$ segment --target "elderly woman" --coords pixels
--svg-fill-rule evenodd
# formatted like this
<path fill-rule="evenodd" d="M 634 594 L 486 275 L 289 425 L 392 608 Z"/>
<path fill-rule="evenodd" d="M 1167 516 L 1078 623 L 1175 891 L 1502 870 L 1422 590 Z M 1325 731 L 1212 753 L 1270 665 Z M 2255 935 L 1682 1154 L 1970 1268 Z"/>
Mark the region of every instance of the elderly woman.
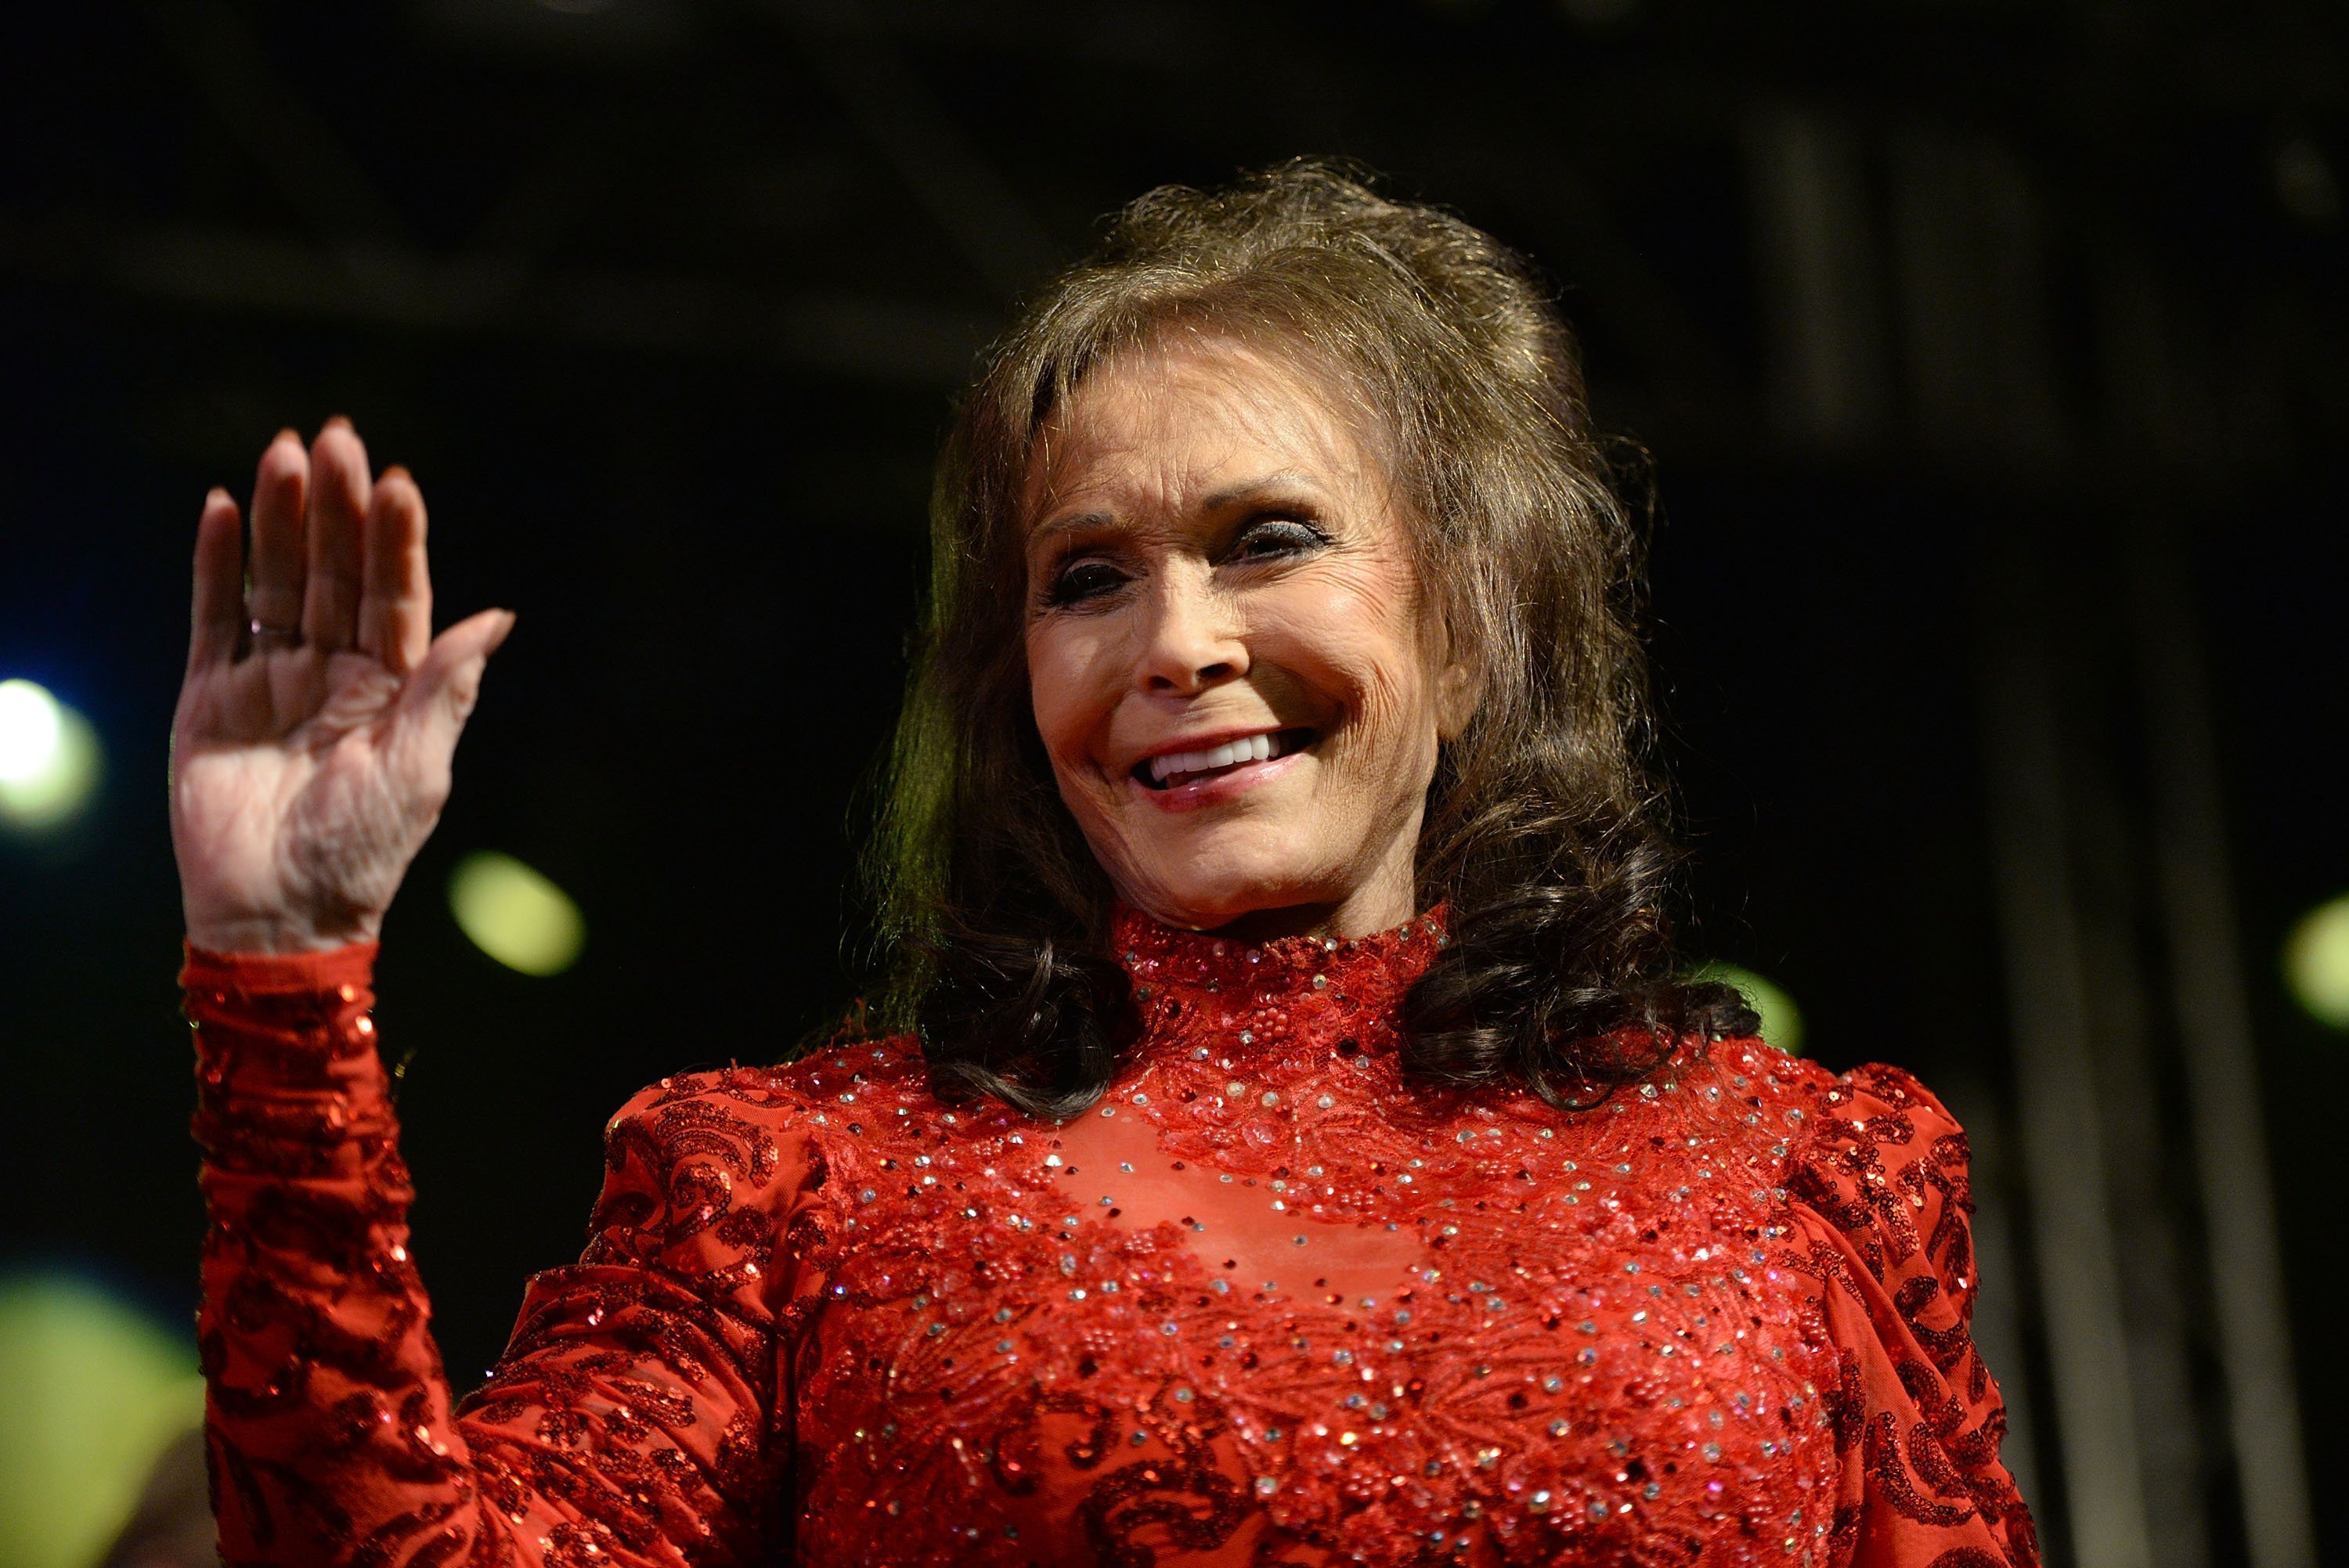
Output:
<path fill-rule="evenodd" d="M 1097 254 L 1048 285 L 983 364 L 940 463 L 929 617 L 876 846 L 892 1033 L 843 1037 L 791 1062 L 660 1078 L 616 1115 L 585 1255 L 531 1282 L 511 1346 L 482 1388 L 452 1402 L 407 1243 L 408 1184 L 368 1006 L 380 917 L 449 791 L 452 749 L 511 614 L 488 610 L 431 636 L 421 498 L 339 422 L 263 455 L 245 556 L 236 504 L 215 491 L 198 530 L 192 641 L 171 780 L 211 1215 L 201 1327 L 222 1542 L 232 1563 L 1851 1563 L 1980 1568 L 2033 1560 L 2032 1523 L 1998 1456 L 2002 1408 L 1966 1328 L 1974 1289 L 1964 1137 L 1927 1091 L 1889 1067 L 1836 1076 L 1769 1049 L 1733 995 L 1677 982 L 1664 913 L 1671 858 L 1646 776 L 1631 535 L 1591 438 L 1568 335 L 1518 262 L 1464 222 L 1303 163 L 1211 192 L 1156 191 L 1125 211 Z"/>

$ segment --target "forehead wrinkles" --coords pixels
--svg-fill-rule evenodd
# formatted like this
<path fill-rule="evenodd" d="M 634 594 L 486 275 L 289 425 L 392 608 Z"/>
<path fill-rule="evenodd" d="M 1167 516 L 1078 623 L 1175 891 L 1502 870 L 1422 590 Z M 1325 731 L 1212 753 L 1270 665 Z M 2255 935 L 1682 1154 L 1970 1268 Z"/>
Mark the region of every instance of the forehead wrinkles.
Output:
<path fill-rule="evenodd" d="M 1391 507 L 1398 500 L 1380 441 L 1367 438 L 1350 378 L 1334 378 L 1228 339 L 1132 350 L 1092 372 L 1039 430 L 1029 463 L 1026 513 L 1030 527 L 1052 509 L 1083 499 L 1150 500 L 1187 508 L 1200 490 L 1286 469 L 1336 490 L 1357 490 L 1370 504 Z"/>

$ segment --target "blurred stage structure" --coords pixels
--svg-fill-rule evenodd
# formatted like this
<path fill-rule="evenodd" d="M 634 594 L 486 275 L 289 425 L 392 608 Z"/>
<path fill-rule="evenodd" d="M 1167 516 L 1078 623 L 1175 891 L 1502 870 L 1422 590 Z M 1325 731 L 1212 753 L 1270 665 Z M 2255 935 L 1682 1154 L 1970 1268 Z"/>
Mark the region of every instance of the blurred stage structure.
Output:
<path fill-rule="evenodd" d="M 894 0 L 429 0 L 348 8 L 162 0 L 93 7 L 19 63 L 104 91 L 104 110 L 31 95 L 40 160 L 0 186 L 0 284 L 130 335 L 193 321 L 210 342 L 288 331 L 421 388 L 418 361 L 512 353 L 615 354 L 667 381 L 861 389 L 926 413 L 795 462 L 776 482 L 821 499 L 881 491 L 912 529 L 937 410 L 1006 305 L 1134 191 L 1310 150 L 1357 154 L 1530 251 L 1560 279 L 1590 352 L 1598 417 L 1658 452 L 1665 476 L 1841 496 L 1875 525 L 1837 547 L 1879 557 L 1849 579 L 1871 598 L 1955 603 L 1961 701 L 1937 733 L 1971 801 L 1946 860 L 1981 862 L 1985 952 L 2003 956 L 1985 1032 L 1917 1035 L 1920 1067 L 1976 1132 L 1984 1346 L 2015 1407 L 2011 1451 L 2056 1563 L 2084 1568 L 2308 1568 L 2319 1560 L 2308 1465 L 2311 1371 L 2297 1367 L 2261 1076 L 2261 964 L 2240 904 L 2224 707 L 2205 648 L 2228 529 L 2324 488 L 2349 438 L 2349 325 L 2342 187 L 2349 47 L 2342 10 L 2313 0 L 1963 0 L 1735 6 L 1634 0 L 1398 4 Z M 158 397 L 152 442 L 177 462 L 248 458 L 316 376 L 231 366 L 192 397 Z M 2349 1550 L 2340 1502 L 2321 1498 L 2333 1551 Z"/>

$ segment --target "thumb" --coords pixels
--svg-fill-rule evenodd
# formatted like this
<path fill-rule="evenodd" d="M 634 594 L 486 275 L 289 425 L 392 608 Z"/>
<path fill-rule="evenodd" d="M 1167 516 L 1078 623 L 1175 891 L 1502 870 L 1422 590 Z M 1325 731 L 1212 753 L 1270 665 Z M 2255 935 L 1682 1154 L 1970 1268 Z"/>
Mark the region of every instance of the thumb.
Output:
<path fill-rule="evenodd" d="M 427 725 L 446 734 L 451 743 L 476 705 L 482 673 L 489 659 L 511 632 L 516 618 L 510 610 L 484 610 L 445 629 L 431 642 L 426 655 L 407 681 L 400 705 Z"/>

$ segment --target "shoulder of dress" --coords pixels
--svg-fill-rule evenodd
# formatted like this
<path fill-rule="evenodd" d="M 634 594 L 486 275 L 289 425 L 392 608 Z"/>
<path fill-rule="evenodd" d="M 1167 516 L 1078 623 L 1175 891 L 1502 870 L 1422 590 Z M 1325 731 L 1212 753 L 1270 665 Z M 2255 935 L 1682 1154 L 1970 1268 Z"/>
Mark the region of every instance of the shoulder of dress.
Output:
<path fill-rule="evenodd" d="M 1883 1063 L 1868 1063 L 1831 1077 L 1821 1068 L 1816 1092 L 1824 1116 L 1817 1135 L 1831 1140 L 1857 1136 L 1886 1150 L 1889 1158 L 1897 1150 L 1912 1158 L 1963 1159 L 1964 1131 L 1938 1097 L 1908 1070 Z"/>
<path fill-rule="evenodd" d="M 1839 1074 L 1814 1061 L 1784 1053 L 1755 1037 L 1731 1037 L 1688 1046 L 1674 1060 L 1679 1071 L 1692 1079 L 1704 1077 L 1742 1100 L 1777 1103 L 1806 1113 L 1796 1119 L 1811 1124 L 1816 1136 L 1836 1137 L 1839 1131 L 1821 1122 L 1867 1123 L 1880 1143 L 1963 1135 L 1957 1122 L 1935 1095 L 1906 1069 L 1882 1063 L 1867 1063 Z"/>
<path fill-rule="evenodd" d="M 605 1123 L 606 1167 L 616 1175 L 634 1159 L 658 1173 L 695 1161 L 713 1162 L 756 1188 L 767 1186 L 787 1166 L 812 1168 L 821 1163 L 819 1137 L 844 1092 L 853 1105 L 854 1094 L 889 1069 L 869 1057 L 855 1071 L 831 1068 L 829 1052 L 823 1067 L 811 1057 L 777 1065 L 736 1065 L 667 1075 L 636 1092 Z"/>
<path fill-rule="evenodd" d="M 914 1088 L 926 1085 L 926 1068 L 917 1037 L 908 1034 L 837 1038 L 784 1063 L 760 1070 L 771 1075 L 779 1085 L 786 1085 L 812 1096 L 835 1098 L 867 1088 Z"/>
<path fill-rule="evenodd" d="M 1869 1063 L 1837 1076 L 1823 1075 L 1816 1094 L 1818 1111 L 1791 1150 L 1785 1185 L 1791 1198 L 1843 1235 L 1860 1263 L 1889 1288 L 1915 1275 L 1920 1283 L 1900 1284 L 1905 1312 L 1942 1289 L 1961 1305 L 1970 1300 L 1971 1262 L 1967 1217 L 1973 1208 L 1970 1181 L 1970 1152 L 1963 1130 L 1934 1095 L 1904 1068 Z"/>
<path fill-rule="evenodd" d="M 1019 1125 L 1019 1114 L 995 1102 L 962 1108 L 943 1103 L 932 1093 L 917 1041 L 908 1035 L 835 1041 L 783 1064 L 729 1067 L 670 1075 L 640 1090 L 609 1119 L 605 1135 L 615 1170 L 625 1148 L 635 1148 L 658 1165 L 737 1145 L 812 1165 L 854 1148 L 869 1150 L 901 1141 L 952 1141 Z"/>
<path fill-rule="evenodd" d="M 1765 1111 L 1774 1126 L 1791 1112 L 1791 1124 L 1798 1126 L 1811 1116 L 1824 1091 L 1837 1080 L 1833 1074 L 1813 1062 L 1785 1053 L 1756 1036 L 1729 1036 L 1715 1039 L 1700 1037 L 1685 1039 L 1658 1073 L 1674 1078 L 1709 1101 L 1723 1102 L 1750 1110 Z"/>
<path fill-rule="evenodd" d="M 640 1090 L 606 1121 L 604 1130 L 607 1205 L 616 1191 L 674 1191 L 690 1169 L 701 1171 L 693 1181 L 731 1192 L 738 1187 L 747 1192 L 805 1185 L 817 1162 L 805 1140 L 794 1133 L 802 1109 L 766 1082 L 761 1069 L 729 1068 L 667 1076 Z"/>
<path fill-rule="evenodd" d="M 1964 1199 L 1969 1152 L 1961 1128 L 1935 1095 L 1905 1069 L 1877 1062 L 1837 1073 L 1812 1060 L 1786 1055 L 1754 1037 L 1685 1042 L 1666 1069 L 1696 1103 L 1712 1108 L 1717 1117 L 1767 1136 L 1794 1191 L 1823 1195 L 1831 1188 L 1847 1193 L 1889 1181 L 1914 1194 L 1926 1188 Z"/>
<path fill-rule="evenodd" d="M 781 1120 L 830 1101 L 853 1105 L 856 1094 L 871 1086 L 902 1086 L 922 1082 L 923 1071 L 919 1050 L 910 1037 L 895 1037 L 833 1043 L 785 1062 L 761 1065 L 731 1064 L 667 1075 L 638 1090 L 611 1117 L 610 1127 L 686 1102 L 701 1101 L 741 1108 L 745 1113 Z"/>
<path fill-rule="evenodd" d="M 1787 1154 L 1817 1119 L 1821 1088 L 1832 1077 L 1812 1063 L 1789 1056 L 1755 1037 L 1683 1037 L 1670 1057 L 1636 1084 L 1618 1087 L 1604 1104 L 1631 1115 L 1625 1125 L 1641 1130 L 1658 1118 L 1654 1130 L 1710 1164 L 1732 1151 L 1768 1186 L 1775 1186 Z"/>

